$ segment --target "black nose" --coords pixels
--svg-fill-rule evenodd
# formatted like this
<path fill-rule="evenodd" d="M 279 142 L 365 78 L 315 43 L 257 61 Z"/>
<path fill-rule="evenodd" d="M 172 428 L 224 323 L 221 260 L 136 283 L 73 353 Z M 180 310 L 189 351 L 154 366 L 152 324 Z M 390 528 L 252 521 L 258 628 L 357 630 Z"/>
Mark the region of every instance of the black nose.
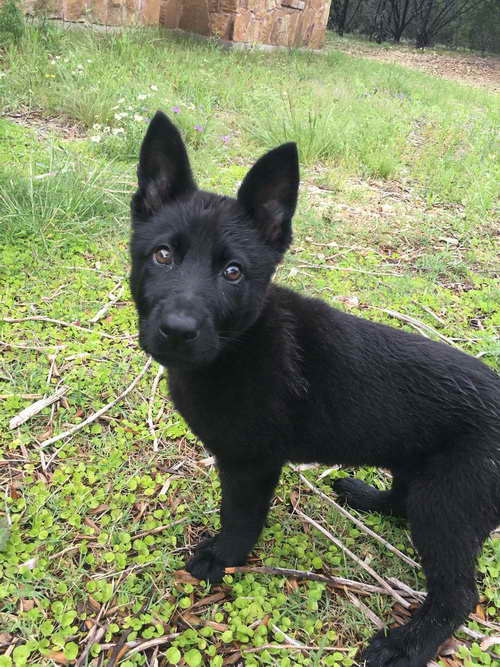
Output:
<path fill-rule="evenodd" d="M 160 326 L 160 333 L 166 338 L 173 340 L 194 341 L 199 335 L 199 325 L 196 319 L 188 315 L 170 313 L 164 317 L 164 319 Z"/>

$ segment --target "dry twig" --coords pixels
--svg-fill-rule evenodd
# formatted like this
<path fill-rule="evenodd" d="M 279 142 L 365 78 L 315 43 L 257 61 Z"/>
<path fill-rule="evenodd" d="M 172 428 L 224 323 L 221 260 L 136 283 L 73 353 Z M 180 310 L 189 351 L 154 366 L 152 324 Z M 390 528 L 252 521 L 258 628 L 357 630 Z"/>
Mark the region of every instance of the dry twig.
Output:
<path fill-rule="evenodd" d="M 372 576 L 388 593 L 404 607 L 407 608 L 411 605 L 379 575 L 368 565 L 345 546 L 340 539 L 334 536 L 320 524 L 300 510 L 298 507 L 294 507 L 296 513 L 304 520 L 321 532 L 347 555 Z"/>
<path fill-rule="evenodd" d="M 51 350 L 58 349 L 63 349 L 67 346 L 63 344 L 57 345 L 36 346 L 32 345 L 22 344 L 13 343 L 1 340 L 0 341 L 0 345 L 4 347 L 28 350 L 41 351 Z"/>
<path fill-rule="evenodd" d="M 167 529 L 186 522 L 190 520 L 188 516 L 183 518 L 179 519 L 168 524 L 156 527 L 152 529 L 140 532 L 133 535 L 133 539 L 139 539 L 148 535 L 156 534 L 162 532 Z"/>
<path fill-rule="evenodd" d="M 322 582 L 337 588 L 344 589 L 349 588 L 361 593 L 373 593 L 388 594 L 387 590 L 381 587 L 340 577 L 331 577 L 324 575 L 318 573 L 287 568 L 264 566 L 239 566 L 225 568 L 225 574 L 245 573 L 249 573 L 275 575 Z"/>
<path fill-rule="evenodd" d="M 305 644 L 293 638 L 288 635 L 277 626 L 274 624 L 271 625 L 273 632 L 283 635 L 284 640 L 287 645 L 292 646 L 299 648 L 303 648 Z"/>
<path fill-rule="evenodd" d="M 358 609 L 374 624 L 377 629 L 381 629 L 384 627 L 384 623 L 382 621 L 375 613 L 353 594 L 347 590 L 346 592 L 347 596 L 353 605 Z"/>
<path fill-rule="evenodd" d="M 59 326 L 75 328 L 90 333 L 96 333 L 100 336 L 115 340 L 121 338 L 98 330 L 90 329 L 77 324 L 64 321 L 43 316 L 29 316 L 22 318 L 3 318 L 3 321 L 9 323 L 19 323 L 27 321 L 41 321 L 59 325 Z"/>
<path fill-rule="evenodd" d="M 329 503 L 344 516 L 349 519 L 364 532 L 376 540 L 404 561 L 414 567 L 420 568 L 421 566 L 414 560 L 402 552 L 392 545 L 382 537 L 376 533 L 367 526 L 359 519 L 354 516 L 347 510 L 323 492 L 313 484 L 303 475 L 299 473 L 300 478 L 311 490 Z M 297 471 L 295 467 L 291 465 L 292 470 Z"/>
<path fill-rule="evenodd" d="M 424 335 L 426 335 L 426 332 L 436 336 L 444 342 L 455 347 L 458 347 L 454 341 L 442 334 L 434 328 L 422 321 L 418 319 L 391 309 L 379 308 L 371 305 L 370 308 L 383 312 L 394 318 L 409 324 L 414 328 Z"/>
<path fill-rule="evenodd" d="M 57 401 L 69 391 L 69 387 L 63 384 L 59 389 L 50 396 L 37 401 L 23 410 L 11 419 L 9 423 L 9 429 L 13 429 L 23 424 L 46 407 L 50 406 Z"/>
<path fill-rule="evenodd" d="M 11 393 L 9 394 L 0 394 L 0 400 L 4 400 L 12 398 L 19 398 L 25 400 L 39 399 L 43 395 L 39 394 L 23 394 Z"/>
<path fill-rule="evenodd" d="M 287 644 L 265 644 L 258 647 L 248 648 L 243 646 L 239 649 L 245 653 L 253 653 L 269 649 L 270 650 L 289 650 L 312 651 L 339 652 L 349 652 L 350 649 L 343 647 L 321 647 L 309 645 L 294 646 Z"/>
<path fill-rule="evenodd" d="M 334 265 L 326 264 L 321 265 L 309 264 L 302 264 L 297 268 L 310 268 L 324 270 L 334 270 L 344 272 L 352 272 L 370 275 L 386 277 L 401 277 L 401 274 L 396 273 L 392 272 L 375 272 L 361 269 L 357 269 L 352 267 L 343 267 Z"/>
<path fill-rule="evenodd" d="M 130 650 L 126 655 L 127 658 L 135 653 L 143 651 L 149 648 L 161 645 L 171 641 L 179 636 L 182 633 L 171 633 L 171 634 L 139 643 Z M 129 646 L 129 643 L 125 644 Z"/>
<path fill-rule="evenodd" d="M 122 295 L 123 291 L 123 284 L 118 284 L 108 295 L 108 302 L 96 312 L 96 314 L 88 321 L 91 323 L 95 323 L 102 319 L 108 312 L 120 299 Z"/>
<path fill-rule="evenodd" d="M 151 434 L 153 438 L 153 451 L 156 452 L 158 451 L 158 439 L 156 436 L 156 432 L 155 425 L 153 419 L 153 405 L 158 386 L 160 381 L 163 376 L 164 368 L 160 365 L 158 369 L 157 373 L 153 381 L 152 386 L 150 398 L 148 404 L 148 412 L 147 421 Z"/>
<path fill-rule="evenodd" d="M 112 401 L 107 404 L 76 425 L 66 431 L 55 436 L 44 442 L 40 447 L 44 448 L 60 440 L 73 435 L 84 427 L 100 418 L 104 414 L 118 403 L 126 396 L 130 393 L 146 373 L 151 365 L 152 360 L 149 356 L 143 368 L 127 388 Z"/>

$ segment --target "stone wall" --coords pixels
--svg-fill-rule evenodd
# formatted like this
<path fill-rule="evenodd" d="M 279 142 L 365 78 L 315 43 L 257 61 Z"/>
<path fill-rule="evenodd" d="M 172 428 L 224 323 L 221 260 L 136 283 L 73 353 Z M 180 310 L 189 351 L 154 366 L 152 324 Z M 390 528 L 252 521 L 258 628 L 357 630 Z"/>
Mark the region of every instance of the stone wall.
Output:
<path fill-rule="evenodd" d="M 56 18 L 68 21 L 81 21 L 113 26 L 126 25 L 155 25 L 159 24 L 160 8 L 160 0 L 21 0 L 27 14 L 38 15 L 45 15 L 50 18 Z"/>
<path fill-rule="evenodd" d="M 171 28 L 177 28 L 205 35 L 212 35 L 224 40 L 245 43 L 258 43 L 294 47 L 320 48 L 323 43 L 330 4 L 330 0 L 161 0 L 160 23 Z"/>
<path fill-rule="evenodd" d="M 168 27 L 239 43 L 276 45 L 290 47 L 320 48 L 323 43 L 331 0 L 21 0 L 28 14 L 44 14 L 50 18 L 56 18 L 68 21 L 79 21 L 113 26 L 142 24 L 149 25 L 163 24 Z"/>

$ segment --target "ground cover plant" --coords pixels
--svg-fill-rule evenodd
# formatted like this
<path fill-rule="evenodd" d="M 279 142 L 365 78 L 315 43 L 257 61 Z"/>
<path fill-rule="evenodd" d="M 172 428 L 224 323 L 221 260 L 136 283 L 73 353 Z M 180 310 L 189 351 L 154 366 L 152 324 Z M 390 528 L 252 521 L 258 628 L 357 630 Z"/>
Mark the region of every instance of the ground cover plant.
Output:
<path fill-rule="evenodd" d="M 301 152 L 303 183 L 292 252 L 279 270 L 276 280 L 364 316 L 448 341 L 500 368 L 497 187 L 499 170 L 494 141 L 498 120 L 498 96 L 391 65 L 369 62 L 332 51 L 326 54 L 229 52 L 212 45 L 165 35 L 154 30 L 105 35 L 73 31 L 65 33 L 43 26 L 26 29 L 18 45 L 8 45 L 0 54 L 0 272 L 2 312 L 0 326 L 0 484 L 0 665 L 101 664 L 309 664 L 354 665 L 356 649 L 372 634 L 377 623 L 404 623 L 407 609 L 384 592 L 368 572 L 296 511 L 323 525 L 397 591 L 422 589 L 421 571 L 368 534 L 308 486 L 308 482 L 333 499 L 331 481 L 354 471 L 335 469 L 286 470 L 279 485 L 268 524 L 250 563 L 255 571 L 228 574 L 224 585 L 210 588 L 179 571 L 201 532 L 217 528 L 219 489 L 213 462 L 168 403 L 164 380 L 138 350 L 134 315 L 127 286 L 128 200 L 134 188 L 137 151 L 147 120 L 158 107 L 168 112 L 182 128 L 201 187 L 231 194 L 257 155 L 281 141 L 297 140 Z M 492 535 L 479 560 L 481 602 L 465 628 L 444 651 L 447 665 L 493 664 L 498 660 L 500 540 Z M 411 559 L 414 554 L 404 522 L 375 515 L 355 516 Z M 8 422 L 24 408 L 62 388 L 63 397 L 11 430 Z M 383 488 L 390 482 L 383 473 L 364 468 L 355 474 Z M 316 578 L 280 572 L 289 567 Z M 335 576 L 362 583 L 342 585 Z M 414 605 L 417 599 L 406 591 L 404 600 Z"/>

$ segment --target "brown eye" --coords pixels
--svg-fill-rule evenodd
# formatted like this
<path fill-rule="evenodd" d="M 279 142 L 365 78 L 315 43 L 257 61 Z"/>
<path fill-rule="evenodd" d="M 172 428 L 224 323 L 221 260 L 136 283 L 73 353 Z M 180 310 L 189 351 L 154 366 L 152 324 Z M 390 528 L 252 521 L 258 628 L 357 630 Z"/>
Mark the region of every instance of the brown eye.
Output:
<path fill-rule="evenodd" d="M 168 246 L 161 246 L 155 250 L 153 254 L 153 259 L 156 264 L 167 265 L 171 265 L 173 262 L 173 254 L 171 250 Z"/>
<path fill-rule="evenodd" d="M 230 282 L 235 282 L 239 281 L 243 274 L 241 268 L 236 264 L 229 264 L 224 270 L 223 275 L 226 280 Z"/>

